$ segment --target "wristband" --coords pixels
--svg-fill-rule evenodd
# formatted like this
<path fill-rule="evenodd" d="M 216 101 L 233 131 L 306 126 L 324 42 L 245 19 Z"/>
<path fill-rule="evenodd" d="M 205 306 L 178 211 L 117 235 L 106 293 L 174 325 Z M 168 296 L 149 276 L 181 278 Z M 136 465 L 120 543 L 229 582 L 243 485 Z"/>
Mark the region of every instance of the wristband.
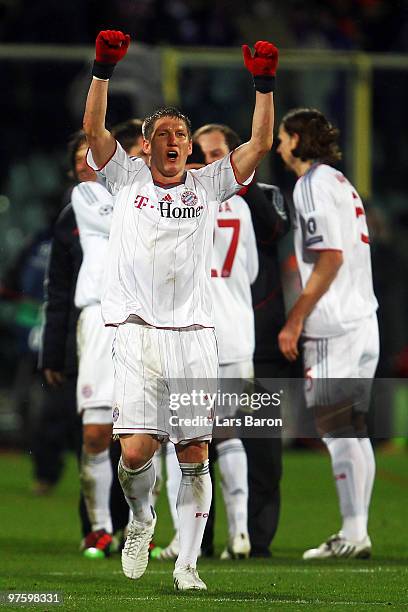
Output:
<path fill-rule="evenodd" d="M 269 75 L 254 75 L 253 77 L 254 85 L 255 89 L 261 93 L 269 93 L 274 91 L 275 87 L 275 76 Z"/>
<path fill-rule="evenodd" d="M 92 75 L 100 79 L 105 80 L 110 79 L 113 73 L 116 64 L 113 63 L 111 64 L 99 62 L 95 60 L 93 66 Z"/>

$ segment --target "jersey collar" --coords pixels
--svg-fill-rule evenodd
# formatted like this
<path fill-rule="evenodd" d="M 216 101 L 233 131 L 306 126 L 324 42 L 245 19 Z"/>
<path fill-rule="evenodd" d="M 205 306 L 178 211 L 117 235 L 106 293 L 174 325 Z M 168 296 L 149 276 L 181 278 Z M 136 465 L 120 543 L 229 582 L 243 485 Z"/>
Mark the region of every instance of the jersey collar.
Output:
<path fill-rule="evenodd" d="M 185 172 L 183 178 L 183 180 L 178 182 L 166 184 L 153 180 L 154 185 L 163 189 L 169 189 L 185 184 L 186 176 L 187 176 L 187 172 Z"/>

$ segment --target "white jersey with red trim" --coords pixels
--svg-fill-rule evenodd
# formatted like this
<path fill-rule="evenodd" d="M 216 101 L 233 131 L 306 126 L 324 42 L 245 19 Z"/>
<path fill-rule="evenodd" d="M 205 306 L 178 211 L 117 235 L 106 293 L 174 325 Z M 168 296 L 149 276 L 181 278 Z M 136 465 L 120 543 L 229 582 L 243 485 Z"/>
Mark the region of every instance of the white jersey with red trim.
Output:
<path fill-rule="evenodd" d="M 80 241 L 83 253 L 83 258 L 78 277 L 75 294 L 75 305 L 80 308 L 101 302 L 103 280 L 105 271 L 108 242 L 113 210 L 113 197 L 102 184 L 92 181 L 80 183 L 72 190 L 71 201 L 78 226 Z"/>
<path fill-rule="evenodd" d="M 324 250 L 338 250 L 343 252 L 343 263 L 326 293 L 322 296 L 305 322 L 303 334 L 310 337 L 328 337 L 338 335 L 357 326 L 359 321 L 375 312 L 378 305 L 373 289 L 369 237 L 363 204 L 356 190 L 341 172 L 328 165 L 315 163 L 297 182 L 294 191 L 295 219 L 295 250 L 303 288 L 307 283 L 317 260 L 318 252 Z"/>
<path fill-rule="evenodd" d="M 217 204 L 237 192 L 242 187 L 236 180 L 229 155 L 203 168 L 186 172 L 184 183 L 175 185 L 161 186 L 154 183 L 149 168 L 142 159 L 129 157 L 118 142 L 114 155 L 100 171 L 106 179 L 106 186 L 115 198 L 115 205 L 110 236 L 102 306 L 103 317 L 106 324 L 119 324 L 125 321 L 130 314 L 136 314 L 149 324 L 158 327 L 184 327 L 194 324 L 213 326 L 213 318 L 210 281 L 213 233 Z M 98 169 L 89 150 L 88 162 L 93 169 Z"/>
<path fill-rule="evenodd" d="M 248 205 L 242 197 L 235 195 L 219 205 L 214 232 L 214 247 L 212 259 L 211 283 L 220 365 L 235 363 L 252 359 L 255 346 L 254 321 L 251 292 L 251 285 L 256 279 L 258 272 L 258 257 L 255 234 Z"/>

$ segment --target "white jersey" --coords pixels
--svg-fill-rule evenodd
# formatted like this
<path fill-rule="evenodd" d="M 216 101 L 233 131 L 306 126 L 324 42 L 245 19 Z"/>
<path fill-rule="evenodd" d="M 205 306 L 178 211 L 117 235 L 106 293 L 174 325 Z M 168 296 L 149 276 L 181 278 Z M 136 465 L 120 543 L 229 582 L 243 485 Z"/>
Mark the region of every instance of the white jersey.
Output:
<path fill-rule="evenodd" d="M 254 325 L 254 316 L 251 293 L 251 285 L 255 280 L 258 273 L 258 255 L 256 245 L 256 240 L 248 205 L 242 197 L 236 195 L 220 204 L 216 219 L 214 235 L 214 247 L 212 260 L 211 283 L 215 321 L 219 353 L 219 361 L 221 365 L 250 360 L 252 359 L 255 346 Z"/>
<path fill-rule="evenodd" d="M 102 305 L 103 318 L 106 324 L 121 324 L 132 314 L 136 314 L 148 323 L 156 327 L 185 327 L 194 324 L 213 326 L 213 316 L 210 283 L 211 261 L 214 221 L 218 203 L 225 200 L 241 188 L 236 180 L 229 156 L 200 169 L 186 172 L 184 183 L 173 186 L 161 186 L 154 183 L 149 168 L 142 159 L 128 157 L 118 142 L 116 152 L 100 172 L 105 176 L 107 187 L 116 198 L 109 243 L 109 248 Z M 89 150 L 88 162 L 92 168 L 97 169 Z"/>
<path fill-rule="evenodd" d="M 101 302 L 103 280 L 105 269 L 109 235 L 113 210 L 113 198 L 106 188 L 94 181 L 88 181 L 80 184 L 73 189 L 71 199 L 72 204 L 78 226 L 80 241 L 83 253 L 83 258 L 78 277 L 75 294 L 75 305 L 79 308 Z"/>
<path fill-rule="evenodd" d="M 303 288 L 305 287 L 317 260 L 317 252 L 324 250 L 338 250 L 343 252 L 343 263 L 326 293 L 321 297 L 306 320 L 304 327 L 303 334 L 310 337 L 328 337 L 341 334 L 357 326 L 359 321 L 375 312 L 378 306 L 373 290 L 369 238 L 364 208 L 358 193 L 342 173 L 330 166 L 323 164 L 315 164 L 297 181 L 294 192 L 294 202 L 296 215 L 295 224 L 295 250 Z"/>

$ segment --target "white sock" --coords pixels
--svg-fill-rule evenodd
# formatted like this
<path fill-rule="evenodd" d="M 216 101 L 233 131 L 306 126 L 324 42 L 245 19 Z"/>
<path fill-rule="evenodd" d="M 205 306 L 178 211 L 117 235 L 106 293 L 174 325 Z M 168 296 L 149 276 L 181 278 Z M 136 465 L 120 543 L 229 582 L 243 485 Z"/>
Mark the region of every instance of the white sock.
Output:
<path fill-rule="evenodd" d="M 365 486 L 364 505 L 365 509 L 366 521 L 368 522 L 369 509 L 373 487 L 376 469 L 375 458 L 371 442 L 369 438 L 365 437 L 366 438 L 360 438 L 358 439 L 360 446 L 365 458 L 366 466 L 366 477 Z"/>
<path fill-rule="evenodd" d="M 174 444 L 168 441 L 166 449 L 166 468 L 167 476 L 166 485 L 169 507 L 175 532 L 177 532 L 179 523 L 177 509 L 177 499 L 180 487 L 181 477 L 181 471 Z"/>
<path fill-rule="evenodd" d="M 124 465 L 121 456 L 118 466 L 118 477 L 128 504 L 133 514 L 133 519 L 139 523 L 144 524 L 150 524 L 155 514 L 151 503 L 152 499 L 151 496 L 155 481 L 155 473 L 152 459 L 149 459 L 145 465 L 135 470 L 130 469 Z"/>
<path fill-rule="evenodd" d="M 220 442 L 216 447 L 221 477 L 221 484 L 228 521 L 229 535 L 231 538 L 238 534 L 248 532 L 247 521 L 248 490 L 247 459 L 246 453 L 242 441 L 236 438 Z"/>
<path fill-rule="evenodd" d="M 341 530 L 342 535 L 347 539 L 354 541 L 361 541 L 367 534 L 365 512 L 365 501 L 366 461 L 357 438 L 326 437 L 322 439 L 327 446 L 331 457 L 333 473 L 335 478 L 343 524 Z"/>
<path fill-rule="evenodd" d="M 212 495 L 212 491 L 208 460 L 201 463 L 180 463 L 180 467 L 182 475 L 177 502 L 177 508 L 180 528 L 179 532 L 180 552 L 176 562 L 176 568 L 190 566 L 195 568 L 210 508 Z"/>
<path fill-rule="evenodd" d="M 152 492 L 152 504 L 155 508 L 161 489 L 163 480 L 162 473 L 162 447 L 160 446 L 153 455 L 152 460 L 155 472 L 156 478 L 154 486 Z"/>
<path fill-rule="evenodd" d="M 109 533 L 112 533 L 112 525 L 109 502 L 110 498 L 110 491 L 113 477 L 109 449 L 107 449 L 99 453 L 93 454 L 87 453 L 83 447 L 81 456 L 80 469 L 80 476 L 81 486 L 91 526 L 93 531 L 104 529 Z"/>

